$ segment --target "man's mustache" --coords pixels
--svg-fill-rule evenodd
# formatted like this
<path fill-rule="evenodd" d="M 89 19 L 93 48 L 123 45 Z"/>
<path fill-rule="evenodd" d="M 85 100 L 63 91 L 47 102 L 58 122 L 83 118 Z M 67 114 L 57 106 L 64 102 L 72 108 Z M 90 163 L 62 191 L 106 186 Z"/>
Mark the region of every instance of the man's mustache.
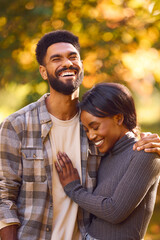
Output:
<path fill-rule="evenodd" d="M 79 69 L 75 67 L 71 66 L 69 68 L 65 67 L 57 71 L 56 70 L 56 75 L 58 75 L 62 72 L 68 70 L 76 70 L 74 71 L 79 72 Z"/>

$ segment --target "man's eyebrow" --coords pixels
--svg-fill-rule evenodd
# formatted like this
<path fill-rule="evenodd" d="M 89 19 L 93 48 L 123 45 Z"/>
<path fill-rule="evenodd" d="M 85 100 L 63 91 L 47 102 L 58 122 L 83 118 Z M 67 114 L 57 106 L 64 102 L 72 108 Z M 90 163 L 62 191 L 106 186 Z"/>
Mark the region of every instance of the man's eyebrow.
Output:
<path fill-rule="evenodd" d="M 55 54 L 50 56 L 50 60 L 57 57 L 63 57 L 59 54 Z M 73 55 L 77 55 L 78 57 L 78 53 L 76 52 L 71 52 L 67 55 L 69 56 Z"/>
<path fill-rule="evenodd" d="M 73 55 L 77 55 L 78 57 L 78 53 L 76 52 L 71 52 L 70 51 L 69 56 Z"/>

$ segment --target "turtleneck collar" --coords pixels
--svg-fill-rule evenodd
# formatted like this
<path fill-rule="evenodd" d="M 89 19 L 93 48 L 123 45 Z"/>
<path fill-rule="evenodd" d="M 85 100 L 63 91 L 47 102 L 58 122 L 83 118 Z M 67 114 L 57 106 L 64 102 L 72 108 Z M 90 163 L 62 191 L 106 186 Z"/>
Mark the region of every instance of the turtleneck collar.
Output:
<path fill-rule="evenodd" d="M 128 145 L 135 143 L 137 140 L 134 133 L 132 132 L 127 132 L 122 138 L 117 141 L 113 147 L 108 153 L 109 154 L 114 154 L 120 152 L 126 148 L 128 147 Z"/>

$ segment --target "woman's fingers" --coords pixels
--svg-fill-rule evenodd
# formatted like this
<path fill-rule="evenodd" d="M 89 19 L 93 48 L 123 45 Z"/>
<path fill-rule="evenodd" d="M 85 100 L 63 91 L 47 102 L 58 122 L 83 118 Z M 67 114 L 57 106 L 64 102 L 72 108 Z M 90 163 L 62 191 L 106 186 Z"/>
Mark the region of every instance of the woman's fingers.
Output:
<path fill-rule="evenodd" d="M 62 169 L 61 169 L 64 175 L 71 174 L 73 167 L 71 160 L 69 158 L 66 153 L 63 153 L 59 152 L 57 156 L 59 162 Z"/>
<path fill-rule="evenodd" d="M 63 153 L 64 159 L 65 159 L 66 167 L 69 172 L 70 173 L 74 171 L 74 168 L 72 162 L 66 153 Z"/>
<path fill-rule="evenodd" d="M 55 166 L 58 173 L 59 174 L 63 173 L 62 172 L 62 171 L 58 163 L 56 162 L 55 161 Z"/>
<path fill-rule="evenodd" d="M 64 168 L 65 167 L 65 163 L 62 157 L 62 153 L 60 152 L 58 152 L 57 157 L 57 158 L 59 162 L 61 167 Z"/>
<path fill-rule="evenodd" d="M 59 176 L 60 181 L 63 187 L 67 185 L 68 184 L 73 181 L 81 179 L 79 177 L 79 175 L 77 169 L 73 167 L 73 165 L 71 161 L 67 155 L 68 154 L 59 152 L 57 155 L 58 162 L 55 162 L 55 166 L 58 174 Z"/>

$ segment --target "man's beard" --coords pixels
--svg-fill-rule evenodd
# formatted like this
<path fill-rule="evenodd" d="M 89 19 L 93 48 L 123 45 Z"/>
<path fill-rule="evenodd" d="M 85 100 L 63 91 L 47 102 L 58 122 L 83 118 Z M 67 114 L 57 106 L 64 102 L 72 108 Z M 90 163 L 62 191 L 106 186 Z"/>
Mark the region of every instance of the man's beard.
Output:
<path fill-rule="evenodd" d="M 58 76 L 59 72 L 58 73 L 57 72 L 55 77 L 49 74 L 47 70 L 47 72 L 48 80 L 51 87 L 58 92 L 59 92 L 65 95 L 70 95 L 79 87 L 83 80 L 84 75 L 84 71 L 82 70 L 80 74 L 78 74 L 77 79 L 74 81 L 68 79 L 65 83 L 60 80 Z M 70 70 L 77 70 L 77 68 L 69 67 L 71 68 L 65 68 L 61 69 L 61 71 Z"/>

